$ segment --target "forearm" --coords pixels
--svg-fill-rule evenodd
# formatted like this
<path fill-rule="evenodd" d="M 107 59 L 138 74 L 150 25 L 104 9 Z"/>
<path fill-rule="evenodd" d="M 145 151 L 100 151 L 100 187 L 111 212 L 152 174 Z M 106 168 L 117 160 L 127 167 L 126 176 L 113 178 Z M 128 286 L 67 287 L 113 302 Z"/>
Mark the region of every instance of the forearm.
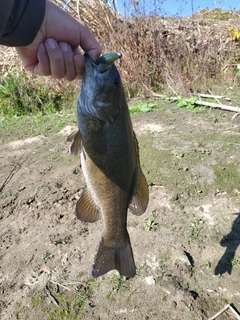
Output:
<path fill-rule="evenodd" d="M 0 44 L 8 46 L 25 46 L 29 45 L 33 41 L 35 37 L 38 32 L 43 20 L 45 12 L 45 4 L 46 0 L 0 0 Z"/>

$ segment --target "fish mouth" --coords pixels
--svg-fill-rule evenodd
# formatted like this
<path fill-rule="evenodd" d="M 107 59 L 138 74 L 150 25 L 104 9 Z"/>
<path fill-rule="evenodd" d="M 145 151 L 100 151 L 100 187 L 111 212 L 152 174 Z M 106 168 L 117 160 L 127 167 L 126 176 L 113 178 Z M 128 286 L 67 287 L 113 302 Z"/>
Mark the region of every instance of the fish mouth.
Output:
<path fill-rule="evenodd" d="M 97 65 L 100 73 L 104 73 L 109 70 L 115 61 L 122 58 L 122 53 L 116 52 L 110 52 L 112 53 L 108 53 L 100 57 L 95 61 L 95 65 Z"/>

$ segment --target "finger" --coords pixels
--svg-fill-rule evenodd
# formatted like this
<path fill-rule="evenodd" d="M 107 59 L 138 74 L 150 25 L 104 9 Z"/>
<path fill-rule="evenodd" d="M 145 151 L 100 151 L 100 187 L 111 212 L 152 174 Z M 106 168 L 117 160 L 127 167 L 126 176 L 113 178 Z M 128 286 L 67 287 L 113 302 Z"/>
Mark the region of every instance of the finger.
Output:
<path fill-rule="evenodd" d="M 45 41 L 45 47 L 49 58 L 51 74 L 50 75 L 55 78 L 59 79 L 64 78 L 65 74 L 65 67 L 64 58 L 61 49 L 60 49 L 58 44 L 54 39 L 50 38 Z"/>
<path fill-rule="evenodd" d="M 81 53 L 79 49 L 80 48 L 77 48 L 73 50 L 74 56 L 74 62 L 76 74 L 76 78 L 78 79 L 82 79 L 84 73 L 85 65 L 85 59 L 83 55 Z"/>
<path fill-rule="evenodd" d="M 102 50 L 102 48 L 98 41 L 95 38 L 85 23 L 81 21 L 82 28 L 81 29 L 81 40 L 80 45 L 84 51 L 88 53 L 91 58 L 95 61 L 101 54 Z"/>
<path fill-rule="evenodd" d="M 76 78 L 76 74 L 74 62 L 73 58 L 74 56 L 71 46 L 66 42 L 59 42 L 58 44 L 62 52 L 63 57 L 65 66 L 65 74 L 64 78 L 69 81 L 71 81 L 75 79 Z"/>
<path fill-rule="evenodd" d="M 47 52 L 46 51 L 44 43 L 41 43 L 39 47 L 37 53 L 38 62 L 35 67 L 33 72 L 38 75 L 43 76 L 49 76 L 51 73 L 50 63 Z"/>

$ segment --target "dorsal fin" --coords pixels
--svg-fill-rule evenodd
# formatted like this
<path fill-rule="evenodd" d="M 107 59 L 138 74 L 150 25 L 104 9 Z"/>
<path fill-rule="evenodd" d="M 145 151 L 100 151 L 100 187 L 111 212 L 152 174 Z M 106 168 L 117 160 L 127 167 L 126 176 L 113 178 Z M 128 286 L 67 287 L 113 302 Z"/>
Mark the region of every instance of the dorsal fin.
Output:
<path fill-rule="evenodd" d="M 134 215 L 140 215 L 144 213 L 147 207 L 149 199 L 149 190 L 148 186 L 147 181 L 142 171 L 140 166 L 139 153 L 139 148 L 137 139 L 135 134 L 133 131 L 134 144 L 136 156 L 137 166 L 135 174 L 135 187 L 134 191 L 133 196 L 130 203 L 129 208 Z"/>
<path fill-rule="evenodd" d="M 75 130 L 70 134 L 68 136 L 66 140 L 66 141 L 71 142 L 72 142 L 70 148 L 70 153 L 74 155 L 79 155 L 81 153 L 82 149 L 82 143 L 81 134 L 79 130 Z"/>
<path fill-rule="evenodd" d="M 84 222 L 92 222 L 90 223 L 97 221 L 101 217 L 99 209 L 94 202 L 91 196 L 88 191 L 88 189 L 85 189 L 77 203 L 76 208 L 76 214 L 77 218 Z"/>

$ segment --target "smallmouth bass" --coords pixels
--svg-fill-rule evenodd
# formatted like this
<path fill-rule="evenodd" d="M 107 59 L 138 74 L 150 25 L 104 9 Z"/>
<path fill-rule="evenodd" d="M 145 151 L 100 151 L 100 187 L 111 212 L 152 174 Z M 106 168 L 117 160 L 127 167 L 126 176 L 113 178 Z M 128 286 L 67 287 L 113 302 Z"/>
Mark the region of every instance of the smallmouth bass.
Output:
<path fill-rule="evenodd" d="M 81 164 L 87 187 L 83 192 L 76 206 L 76 216 L 83 222 L 95 222 L 102 217 L 103 223 L 103 234 L 97 250 L 92 268 L 92 277 L 97 277 L 115 269 L 121 274 L 128 277 L 134 277 L 136 273 L 136 268 L 129 236 L 127 229 L 127 212 L 129 208 L 134 215 L 140 215 L 144 213 L 147 207 L 149 199 L 149 193 L 147 181 L 140 167 L 138 143 L 133 128 L 119 72 L 114 63 L 122 55 L 117 53 L 110 53 L 101 57 L 95 62 L 85 53 L 85 71 L 80 95 L 78 99 L 78 130 L 69 135 L 67 140 L 72 142 L 70 149 L 71 154 L 81 154 Z"/>

